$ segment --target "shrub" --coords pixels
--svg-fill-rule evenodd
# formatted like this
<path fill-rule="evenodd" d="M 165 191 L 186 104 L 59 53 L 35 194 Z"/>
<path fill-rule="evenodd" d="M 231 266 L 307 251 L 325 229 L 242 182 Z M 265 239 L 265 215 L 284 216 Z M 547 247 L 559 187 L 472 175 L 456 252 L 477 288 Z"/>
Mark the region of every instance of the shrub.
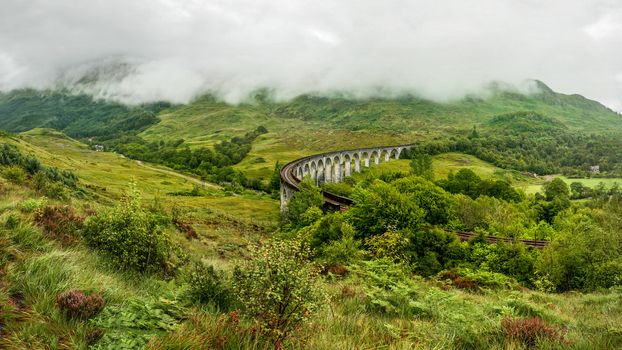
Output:
<path fill-rule="evenodd" d="M 213 266 L 202 263 L 196 263 L 193 270 L 190 273 L 188 280 L 190 287 L 188 294 L 191 300 L 198 303 L 205 304 L 210 304 L 222 311 L 227 310 L 232 303 L 232 291 L 226 276 L 224 272 L 215 270 Z"/>
<path fill-rule="evenodd" d="M 43 187 L 38 190 L 41 194 L 51 198 L 58 199 L 66 199 L 70 196 L 67 190 L 61 183 L 47 181 Z"/>
<path fill-rule="evenodd" d="M 335 212 L 333 213 L 328 213 L 321 218 L 316 224 L 311 227 L 309 243 L 314 250 L 322 247 L 322 246 L 338 240 L 343 236 L 342 228 L 344 224 L 344 218 L 342 213 Z"/>
<path fill-rule="evenodd" d="M 365 242 L 371 254 L 377 259 L 386 258 L 397 263 L 408 263 L 411 258 L 408 253 L 408 249 L 411 243 L 410 239 L 412 235 L 409 231 L 397 231 L 391 230 L 381 235 L 369 237 Z"/>
<path fill-rule="evenodd" d="M 45 198 L 38 199 L 31 198 L 24 200 L 20 205 L 20 209 L 22 212 L 31 213 L 37 210 L 42 207 L 45 203 Z"/>
<path fill-rule="evenodd" d="M 88 219 L 84 225 L 83 235 L 88 245 L 105 253 L 115 265 L 124 269 L 129 269 L 141 272 L 170 272 L 169 259 L 172 255 L 172 245 L 159 224 L 159 218 L 141 208 L 140 194 L 133 188 L 128 195 L 122 199 L 115 208 L 103 212 Z"/>
<path fill-rule="evenodd" d="M 27 174 L 21 167 L 17 166 L 8 166 L 2 173 L 3 177 L 11 182 L 19 185 L 23 184 L 26 180 L 27 176 Z"/>
<path fill-rule="evenodd" d="M 332 241 L 328 244 L 322 247 L 320 253 L 320 259 L 328 268 L 328 272 L 339 275 L 343 275 L 347 270 L 343 266 L 357 261 L 361 257 L 360 244 L 354 237 L 355 233 L 351 225 L 347 223 L 342 223 L 341 228 L 342 235 L 341 239 Z"/>
<path fill-rule="evenodd" d="M 503 288 L 508 289 L 513 289 L 517 287 L 517 284 L 515 280 L 500 273 L 478 270 L 474 271 L 466 268 L 457 268 L 446 271 L 442 271 L 436 276 L 440 280 L 450 280 L 454 286 L 461 289 L 476 290 L 483 288 L 499 289 Z"/>
<path fill-rule="evenodd" d="M 104 308 L 105 302 L 101 295 L 94 293 L 88 296 L 78 290 L 68 290 L 58 295 L 56 301 L 59 308 L 67 317 L 86 320 L 96 315 Z"/>
<path fill-rule="evenodd" d="M 519 342 L 527 347 L 534 347 L 539 341 L 544 340 L 561 341 L 564 337 L 554 328 L 546 324 L 543 320 L 538 317 L 536 317 L 525 319 L 508 317 L 503 319 L 501 323 L 501 328 L 504 338 Z"/>
<path fill-rule="evenodd" d="M 495 244 L 471 242 L 471 262 L 478 268 L 504 274 L 515 278 L 523 284 L 530 285 L 534 275 L 535 264 L 539 251 L 532 249 L 528 249 L 523 243 L 509 243 L 499 242 Z"/>
<path fill-rule="evenodd" d="M 417 273 L 423 276 L 430 276 L 435 274 L 445 268 L 449 268 L 454 266 L 465 258 L 467 252 L 464 246 L 454 234 L 446 232 L 440 229 L 431 229 L 429 230 L 415 232 L 411 237 L 411 244 L 409 248 L 417 268 Z"/>
<path fill-rule="evenodd" d="M 388 259 L 377 259 L 379 260 L 363 261 L 358 271 L 362 276 L 365 282 L 364 287 L 365 292 L 370 309 L 381 314 L 404 317 L 421 314 L 427 312 L 417 300 L 418 293 L 414 281 L 410 278 L 408 268 L 400 264 L 396 264 Z"/>
<path fill-rule="evenodd" d="M 67 244 L 75 243 L 79 231 L 83 228 L 84 218 L 77 214 L 72 207 L 65 205 L 56 205 L 54 206 L 47 206 L 38 211 L 35 215 L 34 220 L 36 224 L 40 226 L 47 235 L 64 243 Z"/>
<path fill-rule="evenodd" d="M 322 289 L 318 284 L 317 270 L 313 268 L 309 261 L 310 251 L 302 247 L 300 243 L 295 241 L 274 241 L 262 247 L 252 248 L 250 255 L 250 259 L 242 262 L 234 271 L 233 282 L 234 288 L 243 307 L 245 314 L 255 319 L 259 324 L 263 332 L 273 340 L 276 348 L 281 348 L 283 342 L 289 334 L 306 321 L 310 315 L 321 307 L 324 296 Z"/>

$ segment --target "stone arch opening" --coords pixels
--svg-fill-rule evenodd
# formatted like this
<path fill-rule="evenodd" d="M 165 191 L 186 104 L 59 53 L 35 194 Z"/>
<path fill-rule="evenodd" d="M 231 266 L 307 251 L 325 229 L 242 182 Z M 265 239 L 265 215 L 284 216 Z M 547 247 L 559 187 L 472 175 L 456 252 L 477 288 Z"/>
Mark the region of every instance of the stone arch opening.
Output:
<path fill-rule="evenodd" d="M 376 165 L 380 163 L 380 151 L 376 150 L 374 150 L 371 155 L 371 157 L 373 161 Z"/>
<path fill-rule="evenodd" d="M 332 182 L 333 178 L 332 179 L 333 168 L 332 170 L 333 165 L 331 160 L 330 158 L 326 158 L 325 160 L 324 158 L 324 181 L 327 182 Z"/>
<path fill-rule="evenodd" d="M 345 154 L 343 157 L 344 168 L 343 170 L 344 178 L 346 177 L 350 177 L 352 174 L 352 156 L 349 154 Z"/>
<path fill-rule="evenodd" d="M 369 152 L 365 151 L 363 151 L 361 155 L 361 158 L 365 167 L 369 167 L 370 165 L 370 160 L 371 156 Z"/>
<path fill-rule="evenodd" d="M 311 162 L 310 173 L 311 178 L 313 179 L 315 184 L 317 184 L 317 167 L 315 161 Z"/>
<path fill-rule="evenodd" d="M 342 160 L 340 156 L 338 155 L 334 155 L 332 161 L 333 159 L 333 182 L 340 182 L 342 178 Z"/>
<path fill-rule="evenodd" d="M 354 166 L 354 171 L 358 173 L 361 171 L 361 157 L 359 153 L 358 152 L 353 154 Z"/>

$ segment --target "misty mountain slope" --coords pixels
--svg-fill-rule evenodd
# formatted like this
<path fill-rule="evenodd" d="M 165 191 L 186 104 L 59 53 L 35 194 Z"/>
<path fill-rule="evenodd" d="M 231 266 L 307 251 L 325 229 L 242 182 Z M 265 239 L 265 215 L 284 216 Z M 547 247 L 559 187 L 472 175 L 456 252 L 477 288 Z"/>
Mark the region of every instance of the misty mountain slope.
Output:
<path fill-rule="evenodd" d="M 291 126 L 302 127 L 301 122 L 311 128 L 323 127 L 341 129 L 347 131 L 370 131 L 389 135 L 402 134 L 406 135 L 416 132 L 432 133 L 445 132 L 451 133 L 469 129 L 475 124 L 484 124 L 498 115 L 516 112 L 532 111 L 554 119 L 571 130 L 593 133 L 622 131 L 622 116 L 601 104 L 578 95 L 566 95 L 554 92 L 541 82 L 537 82 L 540 93 L 524 94 L 491 88 L 491 94 L 486 98 L 470 96 L 458 101 L 441 103 L 415 97 L 354 99 L 345 97 L 328 97 L 304 95 L 285 102 L 260 102 L 235 106 L 226 104 L 207 97 L 199 99 L 183 107 L 161 115 L 161 122 L 148 128 L 143 134 L 147 138 L 169 137 L 202 140 L 208 136 L 223 132 L 229 134 L 241 134 L 261 124 L 274 131 Z"/>
<path fill-rule="evenodd" d="M 21 132 L 40 127 L 48 127 L 63 131 L 69 135 L 76 137 L 99 136 L 104 136 L 129 130 L 139 130 L 158 122 L 156 114 L 163 109 L 169 107 L 170 103 L 156 103 L 132 107 L 110 101 L 96 100 L 90 96 L 82 94 L 77 95 L 62 91 L 41 91 L 29 89 L 15 90 L 8 93 L 0 94 L 0 129 L 16 132 Z"/>

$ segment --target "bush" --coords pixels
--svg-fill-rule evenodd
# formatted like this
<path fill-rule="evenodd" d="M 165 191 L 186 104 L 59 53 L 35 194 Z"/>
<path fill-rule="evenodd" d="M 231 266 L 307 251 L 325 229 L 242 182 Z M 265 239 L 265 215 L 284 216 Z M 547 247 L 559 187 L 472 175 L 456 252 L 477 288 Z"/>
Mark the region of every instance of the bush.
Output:
<path fill-rule="evenodd" d="M 3 177 L 9 181 L 16 184 L 20 185 L 24 183 L 25 182 L 27 178 L 27 174 L 21 167 L 17 166 L 8 166 L 2 173 Z"/>
<path fill-rule="evenodd" d="M 252 249 L 249 260 L 243 261 L 241 265 L 235 268 L 233 279 L 234 288 L 242 305 L 245 314 L 255 319 L 259 324 L 263 332 L 273 340 L 276 348 L 281 348 L 284 340 L 317 310 L 321 307 L 324 297 L 322 288 L 318 285 L 317 270 L 313 268 L 309 261 L 310 251 L 302 247 L 300 243 L 295 241 L 274 241 L 262 247 Z"/>
<path fill-rule="evenodd" d="M 411 238 L 410 253 L 413 257 L 417 273 L 423 276 L 430 276 L 435 274 L 445 268 L 450 268 L 454 266 L 459 262 L 463 261 L 467 254 L 466 248 L 459 240 L 455 234 L 449 233 L 439 229 L 431 229 L 424 231 L 419 231 L 414 233 Z"/>
<path fill-rule="evenodd" d="M 20 205 L 20 210 L 27 213 L 31 213 L 37 210 L 42 207 L 45 203 L 45 198 L 38 199 L 30 198 L 28 199 L 23 201 Z"/>
<path fill-rule="evenodd" d="M 58 295 L 56 301 L 59 308 L 67 317 L 86 320 L 96 315 L 104 308 L 105 302 L 101 295 L 94 293 L 88 296 L 78 290 L 69 290 Z"/>
<path fill-rule="evenodd" d="M 543 320 L 538 317 L 524 319 L 504 318 L 501 323 L 501 329 L 504 337 L 513 341 L 517 341 L 527 347 L 534 347 L 539 341 L 544 340 L 561 341 L 564 337 L 554 328 L 546 324 Z"/>
<path fill-rule="evenodd" d="M 355 232 L 351 225 L 347 223 L 342 223 L 341 228 L 341 239 L 332 241 L 324 246 L 320 249 L 320 260 L 328 267 L 328 271 L 339 275 L 345 274 L 343 265 L 351 264 L 361 258 L 360 243 L 354 238 Z M 344 273 L 335 273 L 340 270 L 344 272 Z"/>
<path fill-rule="evenodd" d="M 470 260 L 476 268 L 504 274 L 515 278 L 522 283 L 529 286 L 533 278 L 536 261 L 539 251 L 533 249 L 529 249 L 523 244 L 518 242 L 514 243 L 509 243 L 499 242 L 495 244 L 471 242 L 471 256 Z"/>
<path fill-rule="evenodd" d="M 499 289 L 513 289 L 518 286 L 515 280 L 500 273 L 478 270 L 473 271 L 466 268 L 458 268 L 441 272 L 436 276 L 440 280 L 450 280 L 454 286 L 461 289 L 478 290 L 482 288 Z"/>
<path fill-rule="evenodd" d="M 373 236 L 369 238 L 365 242 L 370 253 L 377 259 L 381 259 L 385 258 L 397 263 L 409 263 L 411 259 L 408 252 L 409 247 L 411 243 L 410 239 L 412 235 L 409 231 L 396 231 L 392 230 L 384 233 L 383 235 Z"/>
<path fill-rule="evenodd" d="M 83 228 L 84 222 L 84 218 L 77 214 L 72 207 L 65 205 L 56 205 L 54 206 L 47 206 L 38 211 L 35 215 L 34 220 L 35 223 L 40 226 L 47 235 L 64 243 L 67 244 L 75 243 L 78 236 L 78 232 Z"/>
<path fill-rule="evenodd" d="M 170 272 L 170 258 L 172 254 L 172 245 L 160 225 L 161 218 L 142 209 L 139 193 L 133 188 L 128 195 L 114 208 L 92 217 L 85 223 L 83 235 L 88 245 L 105 253 L 115 265 L 121 268 L 134 270 L 140 272 Z"/>
<path fill-rule="evenodd" d="M 395 316 L 405 317 L 427 313 L 422 307 L 421 303 L 417 301 L 418 294 L 416 285 L 409 275 L 409 268 L 393 262 L 388 259 L 378 259 L 380 260 L 363 261 L 359 272 L 362 276 L 365 282 L 364 287 L 370 309 L 378 313 Z"/>
<path fill-rule="evenodd" d="M 210 304 L 225 312 L 233 302 L 232 297 L 233 294 L 225 273 L 222 271 L 216 271 L 213 266 L 202 263 L 196 263 L 193 270 L 190 273 L 188 280 L 190 287 L 188 294 L 192 301 L 203 304 Z"/>

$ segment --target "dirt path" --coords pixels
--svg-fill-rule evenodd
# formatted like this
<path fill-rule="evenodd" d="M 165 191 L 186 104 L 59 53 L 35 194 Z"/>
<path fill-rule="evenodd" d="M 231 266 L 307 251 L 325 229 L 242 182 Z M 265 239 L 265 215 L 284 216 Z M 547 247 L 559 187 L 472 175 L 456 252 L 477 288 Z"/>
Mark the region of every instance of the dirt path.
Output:
<path fill-rule="evenodd" d="M 148 169 L 163 173 L 174 176 L 182 178 L 200 185 L 206 187 L 217 189 L 221 189 L 221 186 L 203 181 L 199 179 L 189 176 L 170 170 L 163 169 L 150 166 L 145 164 L 141 161 L 135 161 L 138 165 Z"/>

